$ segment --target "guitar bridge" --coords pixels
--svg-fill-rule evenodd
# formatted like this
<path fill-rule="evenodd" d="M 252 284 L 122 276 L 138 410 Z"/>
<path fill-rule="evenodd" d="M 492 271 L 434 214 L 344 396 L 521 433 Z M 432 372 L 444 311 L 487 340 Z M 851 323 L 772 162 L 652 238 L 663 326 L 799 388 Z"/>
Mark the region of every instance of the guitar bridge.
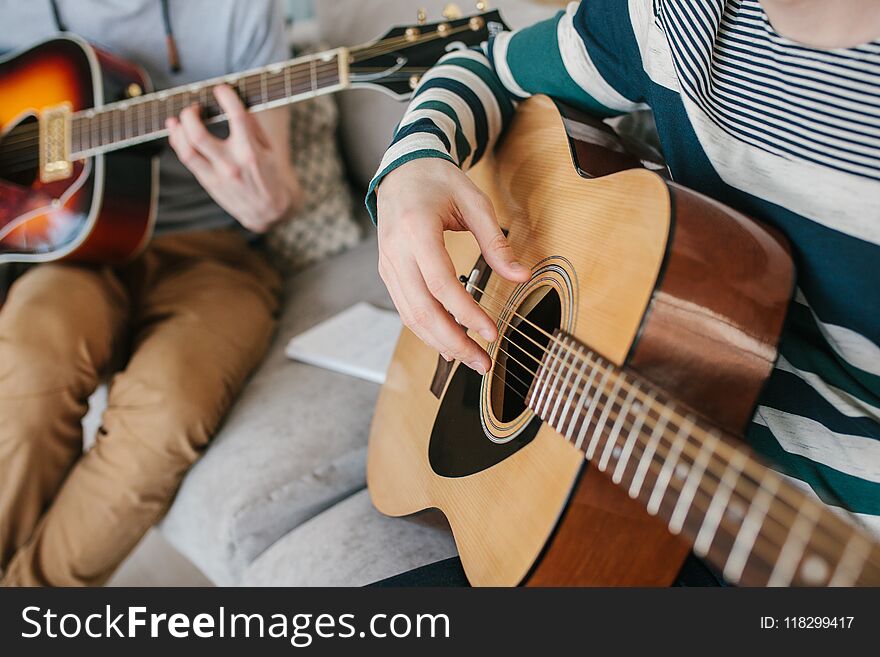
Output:
<path fill-rule="evenodd" d="M 71 125 L 72 107 L 69 102 L 54 106 L 45 108 L 39 114 L 39 165 L 41 182 L 47 183 L 68 178 L 72 175 L 73 167 L 70 157 L 71 147 Z"/>

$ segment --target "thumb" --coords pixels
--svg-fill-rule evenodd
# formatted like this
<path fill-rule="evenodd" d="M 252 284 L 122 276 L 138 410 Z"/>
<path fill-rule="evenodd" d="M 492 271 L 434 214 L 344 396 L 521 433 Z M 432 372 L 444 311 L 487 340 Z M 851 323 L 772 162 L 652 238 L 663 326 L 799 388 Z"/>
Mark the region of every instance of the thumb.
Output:
<path fill-rule="evenodd" d="M 531 270 L 517 261 L 509 242 L 501 230 L 491 201 L 481 195 L 476 202 L 471 204 L 466 221 L 469 229 L 475 237 L 486 261 L 495 272 L 508 280 L 522 282 L 528 280 Z"/>

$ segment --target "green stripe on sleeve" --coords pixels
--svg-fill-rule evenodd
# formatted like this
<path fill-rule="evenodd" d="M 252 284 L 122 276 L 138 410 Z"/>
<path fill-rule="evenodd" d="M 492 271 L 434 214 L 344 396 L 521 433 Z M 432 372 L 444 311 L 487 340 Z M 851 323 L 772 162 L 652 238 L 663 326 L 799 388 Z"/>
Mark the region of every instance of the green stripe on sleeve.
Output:
<path fill-rule="evenodd" d="M 572 79 L 565 68 L 559 46 L 557 32 L 558 24 L 565 12 L 560 12 L 556 17 L 541 22 L 513 34 L 507 49 L 507 63 L 513 77 L 522 88 L 530 93 L 545 94 L 565 103 L 604 117 L 615 116 L 621 113 L 607 107 L 592 97 Z"/>
<path fill-rule="evenodd" d="M 456 131 L 454 138 L 459 159 L 458 165 L 465 161 L 471 152 L 471 147 L 464 134 L 457 114 L 449 104 L 438 100 L 428 100 L 418 105 L 411 111 L 426 110 L 432 110 L 441 112 L 449 117 L 455 123 Z"/>
<path fill-rule="evenodd" d="M 452 64 L 467 69 L 479 77 L 491 91 L 501 111 L 503 124 L 506 126 L 512 117 L 515 108 L 511 99 L 507 94 L 496 73 L 485 65 L 471 59 L 460 57 L 452 57 L 443 61 L 443 65 Z"/>
<path fill-rule="evenodd" d="M 841 507 L 853 512 L 871 515 L 880 515 L 880 484 L 846 474 L 823 464 L 811 460 L 803 456 L 786 452 L 781 446 L 768 427 L 753 422 L 748 426 L 747 439 L 756 452 L 773 465 L 781 472 L 807 483 L 826 504 Z"/>
<path fill-rule="evenodd" d="M 790 305 L 789 313 L 780 345 L 780 351 L 791 364 L 800 370 L 814 373 L 827 383 L 873 406 L 880 406 L 880 401 L 875 391 L 880 390 L 880 377 L 860 369 L 839 357 L 822 334 L 810 309 L 803 305 L 795 302 Z"/>

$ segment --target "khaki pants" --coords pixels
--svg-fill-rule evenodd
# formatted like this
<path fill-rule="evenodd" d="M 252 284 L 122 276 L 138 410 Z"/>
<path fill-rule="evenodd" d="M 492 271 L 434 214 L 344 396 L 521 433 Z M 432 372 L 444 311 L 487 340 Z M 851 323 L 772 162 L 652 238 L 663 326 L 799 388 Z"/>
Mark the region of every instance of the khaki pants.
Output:
<path fill-rule="evenodd" d="M 0 313 L 0 568 L 3 585 L 101 585 L 146 532 L 166 511 L 184 475 L 206 446 L 248 376 L 264 354 L 275 327 L 279 285 L 278 275 L 236 232 L 225 230 L 160 236 L 133 262 L 116 270 L 47 263 L 30 270 L 15 282 Z M 116 354 L 127 357 L 127 365 L 110 382 L 108 404 L 95 446 L 83 455 L 81 422 L 89 399 Z"/>

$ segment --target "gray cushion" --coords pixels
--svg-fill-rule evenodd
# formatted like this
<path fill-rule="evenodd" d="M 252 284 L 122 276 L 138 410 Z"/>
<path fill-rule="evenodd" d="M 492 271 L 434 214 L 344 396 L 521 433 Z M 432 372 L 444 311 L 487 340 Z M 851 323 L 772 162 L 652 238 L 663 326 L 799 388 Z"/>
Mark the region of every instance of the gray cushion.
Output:
<path fill-rule="evenodd" d="M 362 490 L 303 524 L 280 540 L 250 565 L 242 577 L 242 584 L 253 586 L 363 586 L 453 556 L 457 553 L 448 524 L 439 512 L 431 511 L 405 518 L 391 518 L 384 516 L 373 508 L 367 490 Z"/>
<path fill-rule="evenodd" d="M 404 111 L 405 105 L 384 94 L 371 90 L 355 89 L 340 93 L 341 131 L 344 153 L 355 181 L 365 188 L 375 172 L 383 154 Z M 315 9 L 323 39 L 333 46 L 351 46 L 365 43 L 380 37 L 393 26 L 415 24 L 418 7 L 425 7 L 429 21 L 441 20 L 443 8 L 450 3 L 446 0 L 422 0 L 417 3 L 410 0 L 385 0 L 381 2 L 357 0 L 316 1 Z M 539 3 L 532 0 L 498 0 L 489 6 L 499 8 L 506 23 L 515 30 L 551 16 L 563 7 L 553 3 Z M 476 2 L 458 2 L 464 13 L 471 13 Z"/>
<path fill-rule="evenodd" d="M 365 451 L 378 385 L 288 360 L 282 352 L 289 338 L 362 299 L 390 308 L 390 302 L 376 272 L 376 246 L 373 238 L 351 250 L 288 279 L 285 305 L 276 340 L 205 456 L 190 471 L 161 529 L 170 542 L 219 585 L 236 584 L 245 567 L 276 540 L 295 527 L 364 486 Z"/>

